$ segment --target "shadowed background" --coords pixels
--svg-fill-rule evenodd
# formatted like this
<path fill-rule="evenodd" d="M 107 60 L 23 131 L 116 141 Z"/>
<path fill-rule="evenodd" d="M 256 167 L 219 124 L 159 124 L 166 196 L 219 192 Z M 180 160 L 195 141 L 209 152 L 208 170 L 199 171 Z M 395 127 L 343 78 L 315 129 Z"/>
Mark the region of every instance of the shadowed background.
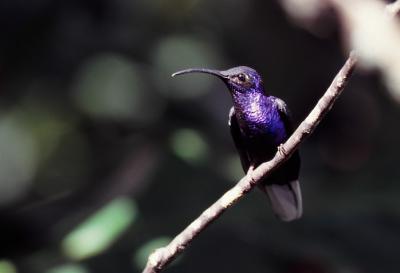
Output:
<path fill-rule="evenodd" d="M 0 4 L 0 273 L 35 272 L 55 273 L 140 272 L 153 248 L 164 245 L 243 175 L 227 124 L 231 98 L 222 82 L 204 75 L 190 75 L 174 80 L 169 76 L 177 70 L 193 66 L 223 69 L 239 65 L 250 65 L 262 74 L 267 92 L 285 100 L 291 109 L 296 125 L 303 119 L 323 93 L 344 61 L 338 26 L 332 14 L 319 23 L 314 35 L 293 24 L 277 3 L 268 1 L 130 0 L 106 1 L 36 1 L 6 0 Z M 302 163 L 301 175 L 305 212 L 302 220 L 287 224 L 275 219 L 264 195 L 258 191 L 251 193 L 208 229 L 166 272 L 236 272 L 321 273 L 398 272 L 398 246 L 400 242 L 400 195 L 397 141 L 400 135 L 398 105 L 393 101 L 376 73 L 356 73 L 342 96 L 308 141 L 301 147 Z"/>

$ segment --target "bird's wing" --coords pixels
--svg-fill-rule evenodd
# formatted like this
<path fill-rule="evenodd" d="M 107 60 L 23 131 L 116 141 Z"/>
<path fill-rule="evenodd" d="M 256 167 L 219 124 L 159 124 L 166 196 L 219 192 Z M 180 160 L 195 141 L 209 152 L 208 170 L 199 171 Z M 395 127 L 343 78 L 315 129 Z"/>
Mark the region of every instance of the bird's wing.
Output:
<path fill-rule="evenodd" d="M 239 154 L 242 166 L 245 172 L 247 172 L 250 166 L 250 159 L 247 152 L 242 136 L 237 119 L 235 113 L 234 107 L 230 108 L 228 124 L 229 125 L 232 137 L 234 141 L 235 146 Z"/>
<path fill-rule="evenodd" d="M 275 98 L 275 103 L 278 109 L 280 116 L 283 121 L 285 128 L 287 136 L 288 139 L 292 133 L 294 132 L 293 124 L 291 114 L 285 102 L 279 98 Z M 300 158 L 298 150 L 297 150 L 293 153 L 292 157 L 283 165 L 289 166 L 288 167 L 291 173 L 295 176 L 290 178 L 298 178 L 298 171 L 300 167 Z"/>
<path fill-rule="evenodd" d="M 269 197 L 275 214 L 283 221 L 291 221 L 300 218 L 303 212 L 302 203 L 302 196 L 298 176 L 299 178 L 300 159 L 298 151 L 295 151 L 291 158 L 280 167 L 275 173 L 270 176 L 270 179 L 275 180 L 276 183 L 265 185 L 265 190 Z M 275 98 L 274 102 L 278 109 L 281 118 L 284 124 L 287 136 L 288 138 L 293 131 L 291 115 L 285 102 L 279 98 Z"/>
<path fill-rule="evenodd" d="M 282 100 L 278 98 L 275 97 L 274 99 L 274 103 L 275 103 L 278 109 L 280 116 L 282 119 L 284 123 L 285 129 L 288 136 L 288 138 L 293 131 L 293 124 L 291 114 L 288 108 L 286 103 Z"/>

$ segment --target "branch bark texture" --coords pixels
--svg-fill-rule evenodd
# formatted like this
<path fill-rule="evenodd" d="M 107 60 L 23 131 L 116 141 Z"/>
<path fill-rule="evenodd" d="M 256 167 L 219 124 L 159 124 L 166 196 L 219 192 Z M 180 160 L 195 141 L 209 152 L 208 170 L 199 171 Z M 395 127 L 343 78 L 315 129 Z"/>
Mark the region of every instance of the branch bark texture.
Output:
<path fill-rule="evenodd" d="M 266 177 L 275 169 L 290 157 L 303 141 L 312 133 L 326 113 L 330 110 L 336 100 L 346 85 L 353 71 L 357 61 L 356 54 L 352 52 L 344 65 L 338 73 L 329 87 L 311 112 L 282 146 L 271 160 L 262 164 L 244 177 L 233 187 L 208 208 L 195 220 L 178 235 L 166 246 L 158 249 L 150 255 L 146 266 L 143 273 L 154 273 L 159 272 L 167 265 L 175 259 L 179 253 L 183 252 L 193 239 L 198 235 L 210 224 L 217 219 L 230 207 L 240 200 L 243 196 L 254 188 L 260 180 Z"/>

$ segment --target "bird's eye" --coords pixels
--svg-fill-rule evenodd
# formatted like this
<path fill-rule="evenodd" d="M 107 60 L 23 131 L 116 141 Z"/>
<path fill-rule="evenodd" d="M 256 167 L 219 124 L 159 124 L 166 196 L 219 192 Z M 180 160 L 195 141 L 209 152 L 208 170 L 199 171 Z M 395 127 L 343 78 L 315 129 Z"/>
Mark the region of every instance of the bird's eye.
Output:
<path fill-rule="evenodd" d="M 248 78 L 248 76 L 243 73 L 240 73 L 237 77 L 240 82 L 246 82 Z"/>

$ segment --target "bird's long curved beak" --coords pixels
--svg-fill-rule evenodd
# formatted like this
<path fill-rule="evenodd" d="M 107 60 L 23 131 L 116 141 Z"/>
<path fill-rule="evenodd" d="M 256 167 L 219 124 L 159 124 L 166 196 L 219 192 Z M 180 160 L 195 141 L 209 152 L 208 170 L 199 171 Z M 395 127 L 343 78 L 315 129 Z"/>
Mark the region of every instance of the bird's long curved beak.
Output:
<path fill-rule="evenodd" d="M 223 74 L 221 71 L 209 69 L 201 68 L 191 68 L 183 70 L 173 73 L 172 76 L 173 77 L 180 75 L 191 73 L 201 73 L 210 74 L 218 77 L 222 79 L 223 80 L 227 80 L 228 78 L 228 76 Z"/>

